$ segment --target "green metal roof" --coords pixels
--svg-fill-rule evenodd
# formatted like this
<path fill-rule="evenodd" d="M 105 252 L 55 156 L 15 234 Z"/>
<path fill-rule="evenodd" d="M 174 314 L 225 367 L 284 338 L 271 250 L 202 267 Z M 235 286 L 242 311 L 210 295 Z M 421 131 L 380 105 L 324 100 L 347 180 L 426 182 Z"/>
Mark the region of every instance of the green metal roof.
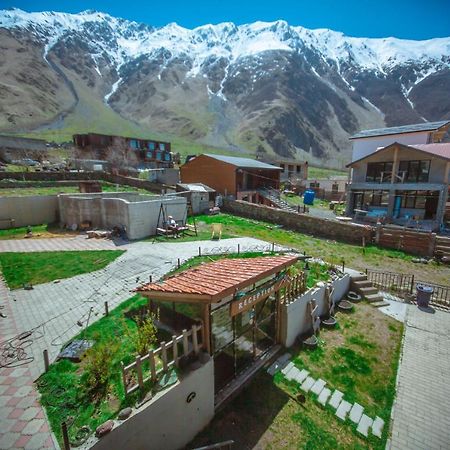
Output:
<path fill-rule="evenodd" d="M 221 155 L 209 154 L 204 155 L 215 159 L 235 166 L 240 168 L 255 169 L 259 169 L 282 170 L 280 167 L 268 164 L 263 162 L 248 158 L 237 157 Z"/>
<path fill-rule="evenodd" d="M 416 124 L 400 126 L 396 127 L 385 128 L 366 130 L 361 131 L 350 137 L 349 139 L 353 139 L 370 137 L 399 134 L 406 133 L 428 131 L 433 131 L 450 124 L 450 121 L 446 121 L 432 122 L 428 122 Z"/>

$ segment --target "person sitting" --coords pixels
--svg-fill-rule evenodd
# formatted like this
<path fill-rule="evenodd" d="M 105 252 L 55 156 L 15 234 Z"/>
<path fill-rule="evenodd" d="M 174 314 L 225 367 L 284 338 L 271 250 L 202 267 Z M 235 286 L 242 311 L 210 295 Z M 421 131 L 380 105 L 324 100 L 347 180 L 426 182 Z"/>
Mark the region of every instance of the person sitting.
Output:
<path fill-rule="evenodd" d="M 173 217 L 174 216 L 169 215 L 168 217 L 167 224 L 167 230 L 171 232 L 174 236 L 176 238 L 180 237 L 179 236 L 179 233 L 178 226 L 176 222 Z"/>

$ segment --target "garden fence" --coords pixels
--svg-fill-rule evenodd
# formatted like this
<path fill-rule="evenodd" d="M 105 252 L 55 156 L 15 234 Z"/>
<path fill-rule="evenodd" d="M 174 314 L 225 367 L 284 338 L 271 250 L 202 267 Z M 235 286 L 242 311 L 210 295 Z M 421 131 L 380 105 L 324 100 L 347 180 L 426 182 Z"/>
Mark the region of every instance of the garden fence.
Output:
<path fill-rule="evenodd" d="M 202 325 L 193 325 L 190 330 L 183 330 L 182 334 L 177 336 L 173 336 L 171 341 L 167 342 L 161 342 L 159 348 L 150 350 L 145 356 L 138 355 L 133 363 L 126 365 L 122 364 L 122 378 L 126 396 L 139 388 L 143 394 L 145 384 L 149 381 L 156 382 L 160 373 L 167 373 L 171 368 L 179 366 L 180 359 L 184 357 L 188 357 L 193 354 L 198 355 L 205 341 L 202 335 L 200 340 L 198 333 L 203 331 Z M 180 352 L 180 345 L 182 350 Z"/>
<path fill-rule="evenodd" d="M 433 293 L 431 299 L 432 304 L 446 308 L 450 308 L 450 286 L 446 286 L 432 283 L 426 281 L 415 279 L 414 275 L 410 274 L 405 274 L 393 272 L 388 272 L 366 269 L 366 274 L 369 281 L 375 286 L 388 291 L 393 292 L 405 297 L 415 296 L 416 285 L 421 284 L 429 286 L 433 288 Z"/>

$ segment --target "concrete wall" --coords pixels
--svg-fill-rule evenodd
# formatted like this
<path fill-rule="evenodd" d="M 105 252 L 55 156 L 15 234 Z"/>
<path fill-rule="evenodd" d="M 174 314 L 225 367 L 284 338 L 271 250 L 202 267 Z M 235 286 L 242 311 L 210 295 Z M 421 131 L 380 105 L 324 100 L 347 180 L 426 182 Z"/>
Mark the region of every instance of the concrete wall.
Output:
<path fill-rule="evenodd" d="M 47 196 L 29 196 L 7 197 L 0 197 L 0 229 L 4 229 L 34 225 L 46 224 L 56 222 L 58 218 L 58 202 L 56 194 Z M 10 219 L 14 219 L 13 223 Z"/>
<path fill-rule="evenodd" d="M 385 147 L 395 142 L 397 142 L 405 145 L 422 144 L 427 144 L 430 132 L 426 131 L 422 132 L 406 133 L 384 136 L 379 136 L 357 139 L 353 140 L 353 152 L 352 161 L 355 161 L 373 152 L 380 147 Z"/>
<path fill-rule="evenodd" d="M 92 438 L 84 445 L 83 449 L 90 448 L 94 450 L 123 450 L 127 449 L 140 450 L 175 450 L 183 448 L 204 428 L 208 425 L 214 415 L 214 364 L 212 358 L 207 363 L 198 369 L 185 375 L 180 382 L 155 396 L 152 401 L 137 410 L 124 422 L 116 421 L 115 428 L 101 439 Z M 188 403 L 186 399 L 192 391 L 196 394 L 192 401 Z"/>
<path fill-rule="evenodd" d="M 128 239 L 135 240 L 155 235 L 161 206 L 163 203 L 165 216 L 172 215 L 176 221 L 185 222 L 187 210 L 187 202 L 185 198 L 180 197 L 141 195 L 130 192 L 122 192 L 120 193 L 65 194 L 59 195 L 60 222 L 62 226 L 70 227 L 74 224 L 78 226 L 85 221 L 90 221 L 93 228 L 111 229 L 116 226 L 126 228 Z M 161 214 L 159 226 L 163 226 L 163 218 Z"/>
<path fill-rule="evenodd" d="M 224 199 L 223 209 L 228 212 L 245 217 L 275 223 L 300 232 L 314 235 L 314 236 L 334 239 L 340 241 L 352 243 L 361 245 L 363 236 L 367 242 L 371 242 L 372 236 L 372 230 L 362 225 L 345 223 L 341 223 L 336 220 L 323 219 L 303 214 L 294 213 L 266 206 L 253 204 L 247 202 Z"/>
<path fill-rule="evenodd" d="M 325 294 L 325 283 L 319 283 L 292 302 L 282 307 L 281 314 L 281 330 L 282 342 L 284 346 L 289 347 L 293 345 L 297 337 L 308 332 L 312 332 L 311 321 L 307 307 L 308 303 L 311 299 L 315 300 L 318 307 L 318 316 L 326 315 Z M 349 290 L 350 284 L 350 276 L 346 274 L 343 277 L 332 282 L 333 287 L 332 300 L 337 301 L 343 298 Z"/>

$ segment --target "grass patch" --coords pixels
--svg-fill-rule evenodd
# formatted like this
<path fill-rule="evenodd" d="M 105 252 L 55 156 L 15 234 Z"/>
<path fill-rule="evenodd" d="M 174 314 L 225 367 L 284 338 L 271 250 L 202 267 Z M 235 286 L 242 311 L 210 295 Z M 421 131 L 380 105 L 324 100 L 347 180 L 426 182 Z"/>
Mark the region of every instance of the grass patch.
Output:
<path fill-rule="evenodd" d="M 314 257 L 321 258 L 329 263 L 341 265 L 344 260 L 345 266 L 364 271 L 365 268 L 414 274 L 419 279 L 423 279 L 440 284 L 446 284 L 448 280 L 448 267 L 432 262 L 426 265 L 419 265 L 412 262 L 413 256 L 398 250 L 381 248 L 374 245 L 369 245 L 364 249 L 359 246 L 316 237 L 285 229 L 277 224 L 254 220 L 228 214 L 222 214 L 215 216 L 200 215 L 196 217 L 198 231 L 210 231 L 212 223 L 222 223 L 224 234 L 234 236 L 247 236 L 297 249 Z"/>
<path fill-rule="evenodd" d="M 309 166 L 308 169 L 308 180 L 321 179 L 327 179 L 331 178 L 335 176 L 347 176 L 348 172 L 345 170 L 331 169 L 316 167 Z"/>
<path fill-rule="evenodd" d="M 0 253 L 0 267 L 3 273 L 5 279 L 10 289 L 15 289 L 20 288 L 25 284 L 32 284 L 32 285 L 44 283 L 59 279 L 67 278 L 101 269 L 106 266 L 125 252 L 121 250 L 100 250 L 98 251 L 74 251 L 52 252 L 34 252 L 26 253 L 12 252 Z"/>
<path fill-rule="evenodd" d="M 82 338 L 96 341 L 93 348 L 112 348 L 111 356 L 104 368 L 104 374 L 106 381 L 104 389 L 93 393 L 87 381 L 87 358 L 78 363 L 65 360 L 60 360 L 51 365 L 49 371 L 41 376 L 37 383 L 42 396 L 41 401 L 46 410 L 52 429 L 61 445 L 61 421 L 73 422 L 69 430 L 70 441 L 76 441 L 79 430 L 84 426 L 88 426 L 91 432 L 95 431 L 96 427 L 105 421 L 114 417 L 123 407 L 131 405 L 137 400 L 137 393 L 125 397 L 121 376 L 120 363 L 130 364 L 136 354 L 136 343 L 137 323 L 123 314 L 149 303 L 147 298 L 136 295 L 126 301 L 110 312 L 109 316 L 103 317 L 73 339 Z"/>
<path fill-rule="evenodd" d="M 372 436 L 365 438 L 356 432 L 356 427 L 350 421 L 342 422 L 336 417 L 332 408 L 319 406 L 315 394 L 306 394 L 304 403 L 298 402 L 298 395 L 302 393 L 297 382 L 286 380 L 280 371 L 272 378 L 264 371 L 260 371 L 251 384 L 221 411 L 206 429 L 196 437 L 188 448 L 192 448 L 233 438 L 236 448 L 295 449 L 321 450 L 326 449 L 384 449 L 388 435 L 390 414 L 395 391 L 395 384 L 403 326 L 369 305 L 361 302 L 353 314 L 338 313 L 337 318 L 341 326 L 333 330 L 321 330 L 318 349 L 306 350 L 295 347 L 289 349 L 298 368 L 307 368 L 313 377 L 325 379 L 329 388 L 342 390 L 347 401 L 356 401 L 365 407 L 365 413 L 373 418 L 377 415 L 385 420 L 382 440 Z"/>

